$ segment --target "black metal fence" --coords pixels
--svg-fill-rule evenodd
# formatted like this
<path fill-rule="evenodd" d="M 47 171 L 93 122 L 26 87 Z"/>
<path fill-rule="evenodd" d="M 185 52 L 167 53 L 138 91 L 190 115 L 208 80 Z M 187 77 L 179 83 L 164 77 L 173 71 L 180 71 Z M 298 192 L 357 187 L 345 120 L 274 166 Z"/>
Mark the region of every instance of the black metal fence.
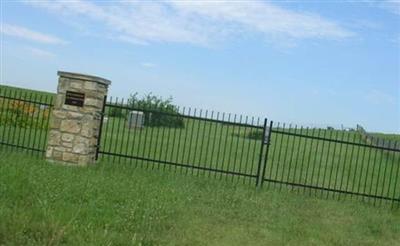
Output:
<path fill-rule="evenodd" d="M 358 131 L 343 131 L 301 127 L 296 125 L 287 125 L 258 118 L 191 108 L 178 108 L 172 112 L 162 112 L 152 109 L 128 105 L 125 100 L 111 100 L 105 104 L 98 149 L 98 157 L 120 162 L 131 162 L 143 168 L 169 170 L 181 173 L 204 176 L 261 186 L 273 186 L 278 188 L 305 192 L 311 194 L 340 197 L 344 195 L 381 202 L 386 201 L 400 206 L 400 142 L 380 138 L 377 142 L 369 141 Z M 53 95 L 19 90 L 6 90 L 0 88 L 0 148 L 16 148 L 35 153 L 43 154 L 46 147 L 49 119 L 53 104 Z"/>
<path fill-rule="evenodd" d="M 356 128 L 356 129 L 359 133 L 364 141 L 375 146 L 377 146 L 387 148 L 397 148 L 399 151 L 400 149 L 400 144 L 397 146 L 393 146 L 393 143 L 389 141 L 385 141 L 383 138 L 367 132 L 361 125 L 357 125 Z"/>
<path fill-rule="evenodd" d="M 189 108 L 180 108 L 175 112 L 166 113 L 144 108 L 128 107 L 125 102 L 117 100 L 106 104 L 104 122 L 102 129 L 99 154 L 103 156 L 107 156 L 113 160 L 122 161 L 134 159 L 139 160 L 138 164 L 150 169 L 158 168 L 167 169 L 172 169 L 179 172 L 190 173 L 231 179 L 235 177 L 244 182 L 253 182 L 260 177 L 260 151 L 264 146 L 257 137 L 257 133 L 262 132 L 264 123 L 258 118 L 241 116 Z"/>
<path fill-rule="evenodd" d="M 42 154 L 45 150 L 47 141 L 49 118 L 53 105 L 53 96 L 49 94 L 45 94 L 32 91 L 30 92 L 23 90 L 8 89 L 0 88 L 0 148 L 14 148 Z"/>
<path fill-rule="evenodd" d="M 104 122 L 102 129 L 99 153 L 102 157 L 122 162 L 136 160 L 132 162 L 149 169 L 166 169 L 198 175 L 203 175 L 261 186 L 265 185 L 317 194 L 324 196 L 340 196 L 345 194 L 363 199 L 367 198 L 374 201 L 388 201 L 394 204 L 400 204 L 400 157 L 399 144 L 394 141 L 382 140 L 387 147 L 366 142 L 357 131 L 343 131 L 301 127 L 294 125 L 276 124 L 265 119 L 181 107 L 177 112 L 169 113 L 129 105 L 123 100 L 111 100 L 106 103 Z M 163 125 L 158 122 L 168 122 Z"/>
<path fill-rule="evenodd" d="M 271 138 L 270 153 L 268 157 L 266 170 L 264 178 L 269 184 L 280 188 L 286 187 L 311 193 L 316 193 L 325 196 L 339 196 L 343 194 L 371 199 L 375 202 L 384 200 L 399 204 L 400 200 L 400 153 L 397 142 L 381 140 L 387 147 L 366 143 L 357 131 L 345 131 L 318 129 L 312 129 L 278 124 L 272 130 Z"/>

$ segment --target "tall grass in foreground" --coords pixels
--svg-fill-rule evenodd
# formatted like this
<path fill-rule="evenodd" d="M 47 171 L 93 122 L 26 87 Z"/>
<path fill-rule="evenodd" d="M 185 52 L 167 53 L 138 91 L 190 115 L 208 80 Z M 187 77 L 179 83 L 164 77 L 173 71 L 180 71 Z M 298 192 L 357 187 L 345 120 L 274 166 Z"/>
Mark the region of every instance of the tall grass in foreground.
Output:
<path fill-rule="evenodd" d="M 325 200 L 270 190 L 258 190 L 251 187 L 232 184 L 201 177 L 186 177 L 168 172 L 150 172 L 135 168 L 131 165 L 106 162 L 93 166 L 80 168 L 50 164 L 45 161 L 15 153 L 0 151 L 0 245 L 192 245 L 397 245 L 400 240 L 400 211 L 370 206 L 362 203 Z"/>

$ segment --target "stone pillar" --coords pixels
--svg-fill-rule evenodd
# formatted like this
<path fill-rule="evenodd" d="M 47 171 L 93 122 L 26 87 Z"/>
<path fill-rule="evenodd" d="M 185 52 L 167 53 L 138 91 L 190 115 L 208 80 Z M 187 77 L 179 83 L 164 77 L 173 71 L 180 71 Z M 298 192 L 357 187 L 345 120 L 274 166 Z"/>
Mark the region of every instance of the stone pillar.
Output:
<path fill-rule="evenodd" d="M 112 83 L 108 80 L 94 76 L 58 71 L 59 79 L 56 100 L 51 114 L 50 123 L 50 130 L 47 145 L 46 158 L 50 161 L 81 165 L 91 164 L 95 162 L 95 158 L 101 118 L 101 114 L 104 102 L 104 98 L 107 94 L 108 86 Z"/>

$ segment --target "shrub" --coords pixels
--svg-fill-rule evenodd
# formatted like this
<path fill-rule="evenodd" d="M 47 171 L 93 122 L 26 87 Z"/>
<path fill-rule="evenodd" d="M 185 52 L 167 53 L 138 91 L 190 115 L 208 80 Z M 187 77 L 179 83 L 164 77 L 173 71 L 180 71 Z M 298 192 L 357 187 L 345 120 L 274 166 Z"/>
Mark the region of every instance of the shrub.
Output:
<path fill-rule="evenodd" d="M 48 127 L 47 120 L 49 116 L 49 109 L 41 109 L 32 104 L 21 101 L 15 100 L 5 100 L 2 104 L 3 106 L 0 111 L 0 125 L 16 126 L 23 128 L 30 128 L 45 129 Z"/>
<path fill-rule="evenodd" d="M 232 136 L 236 137 L 245 138 L 253 140 L 259 140 L 263 139 L 263 131 L 261 130 L 253 130 L 251 131 L 246 133 L 242 132 L 238 133 L 232 133 Z"/>
<path fill-rule="evenodd" d="M 252 131 L 248 133 L 247 132 L 246 138 L 257 140 L 261 140 L 263 137 L 263 131 L 261 130 L 254 130 L 256 131 Z"/>
<path fill-rule="evenodd" d="M 162 97 L 156 96 L 151 93 L 147 94 L 140 98 L 138 97 L 138 93 L 133 93 L 130 97 L 127 104 L 131 107 L 142 109 L 144 110 L 144 126 L 160 126 L 169 127 L 184 128 L 184 122 L 183 117 L 181 117 L 176 106 L 172 103 L 173 99 L 170 97 L 164 100 Z M 150 110 L 151 112 L 145 111 Z"/>
<path fill-rule="evenodd" d="M 126 114 L 122 108 L 112 107 L 109 111 L 108 115 L 111 117 L 115 117 L 124 118 L 126 117 Z"/>

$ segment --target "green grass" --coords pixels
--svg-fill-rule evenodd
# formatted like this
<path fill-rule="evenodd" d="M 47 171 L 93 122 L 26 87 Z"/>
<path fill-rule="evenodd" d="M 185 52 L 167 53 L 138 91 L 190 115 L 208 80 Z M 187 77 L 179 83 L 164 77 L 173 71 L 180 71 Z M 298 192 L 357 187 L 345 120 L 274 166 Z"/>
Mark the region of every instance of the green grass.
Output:
<path fill-rule="evenodd" d="M 108 122 L 104 124 L 101 145 L 102 151 L 125 155 L 190 165 L 201 168 L 209 168 L 251 175 L 257 174 L 261 144 L 259 139 L 246 137 L 250 135 L 257 136 L 260 130 L 219 123 L 188 119 L 184 120 L 185 128 L 151 127 L 145 127 L 141 129 L 130 129 L 126 127 L 126 119 L 122 118 L 109 117 Z M 400 199 L 400 153 L 394 153 L 380 150 L 330 142 L 296 137 L 276 133 L 272 133 L 265 178 L 267 179 L 367 194 Z M 45 149 L 47 135 L 45 130 L 38 129 L 22 128 L 11 125 L 0 125 L 0 141 L 16 145 L 23 145 L 30 148 Z M 162 165 L 141 161 L 137 162 L 131 159 L 124 159 L 101 155 L 100 157 L 106 161 L 132 162 L 148 170 L 157 168 L 177 170 L 179 172 L 190 173 L 234 180 L 254 185 L 255 177 L 234 178 L 220 173 L 208 173 L 195 169 L 184 169 L 169 165 Z M 357 132 L 318 130 L 309 130 L 301 129 L 302 134 L 332 139 L 337 138 L 347 141 L 364 143 Z M 295 132 L 294 128 L 286 128 L 286 132 Z M 0 119 L 5 114 L 0 109 Z M 127 116 L 125 108 L 122 113 Z M 6 105 L 0 102 L 0 107 Z"/>
<path fill-rule="evenodd" d="M 232 184 L 201 177 L 187 177 L 169 172 L 145 171 L 132 165 L 109 162 L 102 162 L 94 166 L 80 168 L 49 164 L 42 160 L 11 152 L 0 152 L 0 241 L 0 245 L 183 245 L 398 245 L 400 241 L 400 211 L 382 207 L 376 207 L 354 201 L 342 201 L 328 200 L 290 193 L 264 189 L 258 190 L 252 187 Z"/>
<path fill-rule="evenodd" d="M 1 142 L 13 145 L 22 146 L 33 149 L 43 150 L 46 148 L 47 142 L 46 142 L 48 131 L 47 129 L 24 128 L 20 127 L 8 126 L 4 126 L 0 125 L 0 140 Z"/>
<path fill-rule="evenodd" d="M 400 193 L 400 153 L 394 153 L 375 149 L 306 138 L 302 138 L 276 133 L 272 133 L 265 178 L 268 179 L 360 193 L 372 195 L 384 196 L 399 199 Z M 108 122 L 104 125 L 101 146 L 101 150 L 108 152 L 126 155 L 193 165 L 197 167 L 212 168 L 234 172 L 256 175 L 259 161 L 261 141 L 257 139 L 251 139 L 246 137 L 253 129 L 217 123 L 185 119 L 185 128 L 148 127 L 141 129 L 130 129 L 126 127 L 126 120 L 122 118 L 109 118 Z M 346 141 L 364 143 L 357 132 L 332 131 L 322 130 L 301 130 L 302 134 Z M 154 164 L 143 162 L 138 162 L 142 167 L 154 168 Z M 130 161 L 119 158 L 106 156 L 106 160 L 117 161 Z M 245 178 L 239 180 L 249 183 L 254 183 L 254 178 Z M 188 170 L 192 173 L 205 175 L 203 171 L 195 170 Z M 179 168 L 168 165 L 162 169 L 177 169 L 182 172 Z M 225 175 L 213 172 L 212 177 L 224 177 Z M 294 133 L 294 128 L 284 130 L 280 128 L 279 130 Z"/>
<path fill-rule="evenodd" d="M 376 133 L 371 133 L 372 136 L 384 139 L 385 140 L 391 141 L 395 141 L 398 142 L 398 146 L 396 147 L 400 147 L 399 145 L 400 139 L 400 135 L 398 134 L 392 134 Z M 392 144 L 394 144 L 393 142 Z"/>
<path fill-rule="evenodd" d="M 27 99 L 31 97 L 32 98 L 34 98 L 39 99 L 42 95 L 42 98 L 52 97 L 56 94 L 55 93 L 42 91 L 26 89 L 27 88 L 22 88 L 11 86 L 4 85 L 0 85 L 0 96 L 4 95 L 9 96 L 11 95 L 11 97 L 16 96 Z"/>

